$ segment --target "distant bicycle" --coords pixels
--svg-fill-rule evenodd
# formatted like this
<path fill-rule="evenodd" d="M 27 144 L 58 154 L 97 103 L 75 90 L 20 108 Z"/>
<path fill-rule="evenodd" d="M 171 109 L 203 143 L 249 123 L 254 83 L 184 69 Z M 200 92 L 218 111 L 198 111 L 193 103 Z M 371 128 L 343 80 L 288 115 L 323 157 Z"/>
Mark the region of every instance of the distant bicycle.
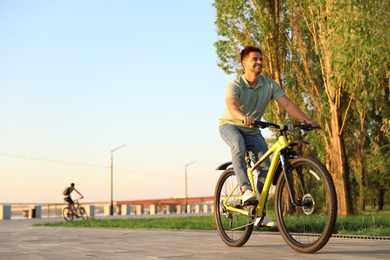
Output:
<path fill-rule="evenodd" d="M 73 206 L 77 214 L 77 215 L 74 214 L 74 210 L 73 210 L 68 206 L 64 208 L 62 213 L 63 217 L 66 221 L 72 221 L 76 215 L 76 218 L 80 217 L 84 220 L 88 220 L 88 216 L 86 211 L 81 205 L 80 207 L 79 199 L 77 199 L 73 201 Z"/>

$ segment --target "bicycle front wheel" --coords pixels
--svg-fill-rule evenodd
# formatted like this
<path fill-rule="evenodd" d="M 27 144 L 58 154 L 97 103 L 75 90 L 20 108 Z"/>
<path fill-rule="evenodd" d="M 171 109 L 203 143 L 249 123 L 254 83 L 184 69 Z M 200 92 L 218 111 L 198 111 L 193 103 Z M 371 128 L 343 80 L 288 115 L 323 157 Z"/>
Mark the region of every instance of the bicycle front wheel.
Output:
<path fill-rule="evenodd" d="M 302 253 L 313 253 L 321 249 L 328 241 L 331 236 L 336 222 L 337 214 L 337 201 L 335 189 L 333 181 L 327 169 L 321 162 L 314 158 L 305 156 L 296 158 L 291 160 L 288 173 L 288 177 L 291 181 L 291 187 L 296 203 L 292 204 L 284 174 L 281 174 L 276 185 L 275 198 L 275 208 L 279 230 L 284 239 L 289 246 L 295 250 Z"/>
<path fill-rule="evenodd" d="M 237 184 L 237 180 L 233 169 L 229 168 L 222 173 L 217 183 L 214 195 L 214 214 L 218 232 L 223 242 L 229 246 L 240 247 L 246 243 L 251 235 L 253 228 L 253 223 L 249 224 L 249 220 L 247 215 L 238 212 L 227 210 L 223 203 L 236 208 L 245 209 L 241 202 L 241 194 L 239 186 Z"/>
<path fill-rule="evenodd" d="M 84 220 L 88 220 L 88 215 L 86 211 L 83 207 L 82 207 L 79 208 L 81 218 Z"/>
<path fill-rule="evenodd" d="M 62 212 L 63 218 L 67 221 L 72 221 L 74 216 L 74 215 L 70 208 L 69 207 L 65 207 Z"/>

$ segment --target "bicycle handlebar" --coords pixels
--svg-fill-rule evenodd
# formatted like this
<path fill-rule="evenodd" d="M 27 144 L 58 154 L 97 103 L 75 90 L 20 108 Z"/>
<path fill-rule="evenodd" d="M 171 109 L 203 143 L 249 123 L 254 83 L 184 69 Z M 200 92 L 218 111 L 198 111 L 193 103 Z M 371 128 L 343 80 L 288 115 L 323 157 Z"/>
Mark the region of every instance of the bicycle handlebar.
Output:
<path fill-rule="evenodd" d="M 295 129 L 301 129 L 305 131 L 310 131 L 314 129 L 321 129 L 321 127 L 314 127 L 310 124 L 304 123 L 297 125 L 293 125 L 289 124 L 285 125 L 283 124 L 279 125 L 274 123 L 269 122 L 265 122 L 256 120 L 253 126 L 260 128 L 267 128 L 272 127 L 281 130 L 287 131 L 291 131 Z"/>
<path fill-rule="evenodd" d="M 74 202 L 78 202 L 79 200 L 84 198 L 85 197 L 80 197 L 72 201 Z"/>

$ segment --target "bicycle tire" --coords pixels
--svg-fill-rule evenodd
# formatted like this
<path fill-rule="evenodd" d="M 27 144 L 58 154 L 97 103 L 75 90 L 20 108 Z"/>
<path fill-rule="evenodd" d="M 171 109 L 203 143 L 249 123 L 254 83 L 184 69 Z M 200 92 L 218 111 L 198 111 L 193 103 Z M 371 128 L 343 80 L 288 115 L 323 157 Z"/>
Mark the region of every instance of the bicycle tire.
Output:
<path fill-rule="evenodd" d="M 80 215 L 83 220 L 88 220 L 88 215 L 86 211 L 83 207 L 80 207 L 79 209 Z"/>
<path fill-rule="evenodd" d="M 275 208 L 278 226 L 281 234 L 288 245 L 296 251 L 302 253 L 312 253 L 316 252 L 325 246 L 332 234 L 337 218 L 337 200 L 336 193 L 332 177 L 324 165 L 318 160 L 309 156 L 302 156 L 291 160 L 288 175 L 292 181 L 293 190 L 295 193 L 295 198 L 299 199 L 304 202 L 304 206 L 299 207 L 292 205 L 288 191 L 284 174 L 280 175 L 276 186 L 275 197 Z M 302 172 L 303 182 L 306 190 L 305 195 L 301 184 L 298 178 L 298 171 Z"/>
<path fill-rule="evenodd" d="M 248 225 L 249 220 L 247 215 L 236 212 L 228 211 L 223 204 L 226 197 L 230 194 L 238 182 L 233 169 L 229 168 L 222 173 L 217 183 L 214 195 L 214 215 L 218 232 L 224 243 L 232 247 L 239 247 L 245 244 L 251 236 L 253 229 L 253 224 Z M 245 208 L 241 205 L 241 193 L 239 188 L 234 191 L 227 203 L 228 205 Z"/>
<path fill-rule="evenodd" d="M 64 220 L 68 221 L 68 222 L 73 220 L 74 216 L 73 212 L 72 211 L 69 207 L 65 207 L 64 209 L 63 207 L 62 215 L 64 219 Z"/>

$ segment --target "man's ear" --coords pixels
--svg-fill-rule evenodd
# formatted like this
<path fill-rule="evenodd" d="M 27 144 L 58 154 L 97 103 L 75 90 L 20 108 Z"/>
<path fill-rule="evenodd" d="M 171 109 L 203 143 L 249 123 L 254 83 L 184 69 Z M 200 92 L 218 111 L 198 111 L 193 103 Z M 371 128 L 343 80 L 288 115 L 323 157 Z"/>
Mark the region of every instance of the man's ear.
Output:
<path fill-rule="evenodd" d="M 242 62 L 242 66 L 244 69 L 249 59 L 249 56 L 247 56 L 243 58 Z"/>

